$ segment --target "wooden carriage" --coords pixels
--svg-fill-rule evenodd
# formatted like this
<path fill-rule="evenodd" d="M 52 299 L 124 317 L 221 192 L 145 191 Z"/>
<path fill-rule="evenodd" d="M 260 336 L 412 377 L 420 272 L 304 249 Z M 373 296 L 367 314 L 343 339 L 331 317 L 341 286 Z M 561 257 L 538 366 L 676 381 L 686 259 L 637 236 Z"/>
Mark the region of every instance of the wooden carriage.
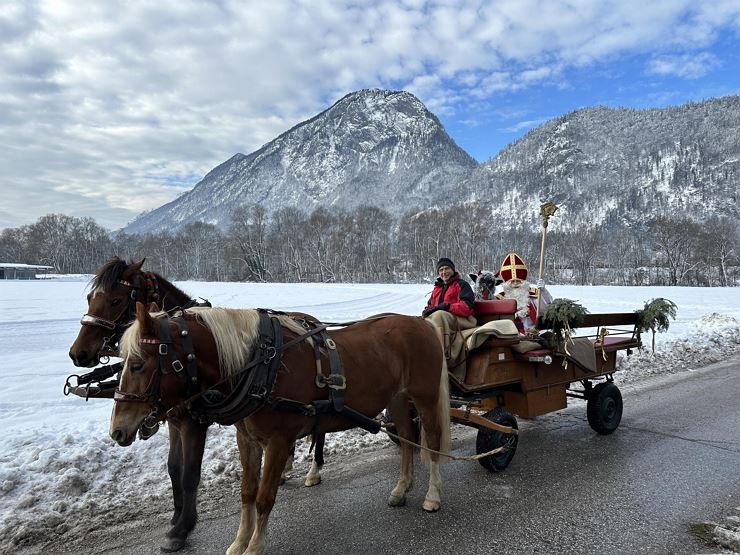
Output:
<path fill-rule="evenodd" d="M 516 333 L 513 324 L 516 303 L 512 300 L 476 301 L 476 318 L 480 326 L 494 330 L 483 340 L 472 344 L 467 356 L 467 367 L 464 380 L 450 373 L 452 416 L 456 422 L 479 427 L 477 453 L 486 453 L 498 447 L 504 447 L 500 453 L 480 459 L 482 465 L 492 471 L 504 470 L 513 457 L 517 442 L 516 417 L 531 418 L 565 408 L 569 396 L 587 400 L 587 415 L 590 426 L 599 434 L 610 434 L 619 426 L 622 413 L 622 397 L 611 376 L 616 370 L 617 352 L 629 352 L 642 344 L 636 334 L 637 313 L 588 314 L 578 330 L 592 331 L 576 337 L 555 352 Z M 492 322 L 502 322 L 509 325 L 495 326 Z M 495 333 L 496 328 L 503 329 L 505 333 Z"/>

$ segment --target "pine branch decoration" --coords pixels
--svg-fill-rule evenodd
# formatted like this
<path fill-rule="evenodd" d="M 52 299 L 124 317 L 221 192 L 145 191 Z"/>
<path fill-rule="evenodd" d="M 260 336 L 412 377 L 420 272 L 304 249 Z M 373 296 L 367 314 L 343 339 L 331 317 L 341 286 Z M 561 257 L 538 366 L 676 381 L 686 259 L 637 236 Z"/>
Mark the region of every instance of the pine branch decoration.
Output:
<path fill-rule="evenodd" d="M 655 355 L 655 335 L 658 331 L 663 332 L 669 330 L 670 319 L 675 319 L 677 311 L 677 305 L 668 299 L 662 298 L 657 298 L 645 303 L 644 309 L 635 311 L 638 317 L 636 328 L 637 337 L 640 338 L 641 333 L 648 330 L 652 331 L 652 351 Z"/>
<path fill-rule="evenodd" d="M 553 300 L 547 308 L 542 318 L 543 323 L 552 329 L 553 333 L 553 339 L 557 342 L 549 347 L 555 351 L 557 347 L 564 344 L 567 352 L 567 342 L 571 340 L 571 336 L 574 330 L 581 325 L 588 310 L 577 302 L 569 299 L 558 298 Z"/>

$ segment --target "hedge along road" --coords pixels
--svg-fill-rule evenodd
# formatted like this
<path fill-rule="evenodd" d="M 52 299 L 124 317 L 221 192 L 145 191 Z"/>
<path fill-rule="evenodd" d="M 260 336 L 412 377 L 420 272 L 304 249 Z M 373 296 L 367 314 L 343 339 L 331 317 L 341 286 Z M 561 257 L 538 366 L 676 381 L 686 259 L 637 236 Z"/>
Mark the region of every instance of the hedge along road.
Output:
<path fill-rule="evenodd" d="M 740 402 L 740 356 L 698 371 L 656 378 L 623 389 L 624 413 L 620 428 L 611 436 L 598 436 L 586 422 L 585 404 L 577 401 L 567 409 L 529 421 L 519 420 L 522 432 L 517 453 L 508 469 L 493 475 L 474 462 L 456 461 L 443 466 L 443 511 L 426 515 L 421 508 L 428 475 L 425 466 L 416 461 L 417 479 L 406 508 L 387 508 L 386 499 L 399 473 L 395 449 L 384 449 L 340 461 L 329 458 L 320 487 L 303 488 L 297 476 L 281 489 L 270 520 L 267 552 L 276 554 L 437 553 L 716 553 L 718 548 L 702 544 L 691 532 L 692 523 L 722 520 L 740 507 Z M 72 539 L 46 547 L 44 552 L 156 554 L 171 514 L 169 510 L 146 521 L 117 522 L 93 537 Z M 223 553 L 232 541 L 238 526 L 239 501 L 237 492 L 223 492 L 216 497 L 202 492 L 199 501 L 200 520 L 180 554 Z M 455 425 L 453 448 L 456 456 L 473 453 L 476 431 Z"/>

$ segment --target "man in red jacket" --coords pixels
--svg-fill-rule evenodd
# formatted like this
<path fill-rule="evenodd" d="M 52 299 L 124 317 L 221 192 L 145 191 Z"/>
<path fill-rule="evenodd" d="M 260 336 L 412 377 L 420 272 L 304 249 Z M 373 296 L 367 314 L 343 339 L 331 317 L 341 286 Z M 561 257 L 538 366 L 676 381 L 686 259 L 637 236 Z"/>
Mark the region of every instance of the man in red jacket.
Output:
<path fill-rule="evenodd" d="M 440 258 L 436 266 L 438 276 L 430 299 L 422 315 L 442 330 L 444 338 L 445 352 L 448 364 L 448 369 L 460 379 L 464 381 L 465 373 L 465 364 L 464 339 L 461 334 L 462 330 L 473 328 L 477 325 L 474 316 L 474 295 L 470 286 L 467 282 L 460 279 L 460 275 L 456 272 L 454 263 L 448 258 Z"/>

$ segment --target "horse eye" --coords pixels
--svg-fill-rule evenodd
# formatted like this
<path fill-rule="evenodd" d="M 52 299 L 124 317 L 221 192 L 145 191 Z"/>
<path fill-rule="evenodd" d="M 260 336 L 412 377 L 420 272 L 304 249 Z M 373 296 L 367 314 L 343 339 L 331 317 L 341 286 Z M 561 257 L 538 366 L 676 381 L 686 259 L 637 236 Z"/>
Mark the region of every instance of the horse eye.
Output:
<path fill-rule="evenodd" d="M 121 299 L 120 298 L 116 298 L 111 301 L 111 306 L 116 306 L 120 304 L 121 303 Z"/>
<path fill-rule="evenodd" d="M 144 367 L 144 365 L 143 361 L 137 361 L 129 363 L 129 367 L 133 373 L 137 373 L 142 371 Z"/>

